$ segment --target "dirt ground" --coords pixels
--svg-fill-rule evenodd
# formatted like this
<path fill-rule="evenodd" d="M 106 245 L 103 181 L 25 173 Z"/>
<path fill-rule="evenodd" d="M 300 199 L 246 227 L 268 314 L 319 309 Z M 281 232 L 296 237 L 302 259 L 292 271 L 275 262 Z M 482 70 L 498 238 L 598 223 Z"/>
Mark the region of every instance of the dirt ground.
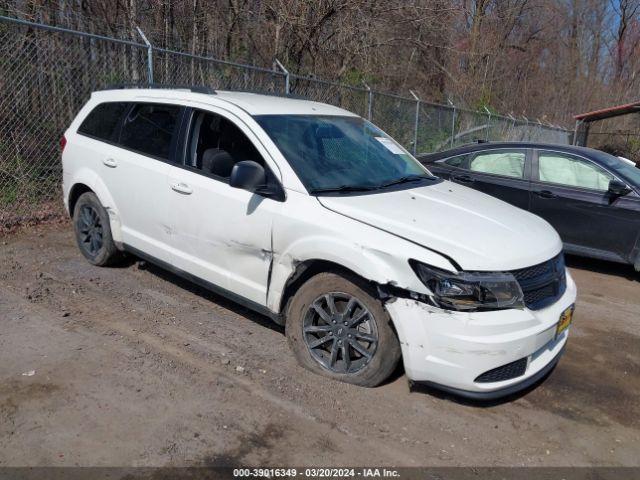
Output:
<path fill-rule="evenodd" d="M 523 395 L 492 404 L 466 403 L 423 389 L 411 391 L 401 369 L 387 385 L 370 390 L 326 380 L 298 367 L 288 349 L 282 330 L 261 317 L 151 266 L 133 260 L 118 268 L 99 268 L 89 265 L 78 252 L 68 225 L 56 225 L 0 237 L 0 466 L 68 466 L 301 465 L 487 466 L 518 465 L 529 466 L 640 465 L 640 276 L 627 267 L 573 258 L 568 261 L 579 288 L 576 315 L 566 352 L 557 369 L 540 385 Z"/>

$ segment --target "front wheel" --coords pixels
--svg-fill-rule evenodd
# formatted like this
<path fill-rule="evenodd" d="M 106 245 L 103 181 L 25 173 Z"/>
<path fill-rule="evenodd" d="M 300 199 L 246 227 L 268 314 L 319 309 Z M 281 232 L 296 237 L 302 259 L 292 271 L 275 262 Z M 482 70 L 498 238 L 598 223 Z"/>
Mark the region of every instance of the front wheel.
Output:
<path fill-rule="evenodd" d="M 382 303 L 374 297 L 365 284 L 355 279 L 349 279 L 333 273 L 321 273 L 308 280 L 296 293 L 289 306 L 287 313 L 286 332 L 289 343 L 298 361 L 309 370 L 345 382 L 373 388 L 386 380 L 396 367 L 400 357 L 400 345 L 391 325 L 391 321 Z"/>

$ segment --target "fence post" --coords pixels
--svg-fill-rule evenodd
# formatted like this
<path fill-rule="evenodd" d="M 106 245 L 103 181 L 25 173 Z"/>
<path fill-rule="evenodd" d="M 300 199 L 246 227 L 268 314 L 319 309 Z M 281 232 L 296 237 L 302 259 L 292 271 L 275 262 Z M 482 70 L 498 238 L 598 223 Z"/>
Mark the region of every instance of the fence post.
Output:
<path fill-rule="evenodd" d="M 282 70 L 285 75 L 285 92 L 288 96 L 290 93 L 290 74 L 289 72 L 277 58 L 275 60 L 276 65 Z"/>
<path fill-rule="evenodd" d="M 483 108 L 488 115 L 488 126 L 486 130 L 485 141 L 489 141 L 489 134 L 491 127 L 491 111 L 485 106 L 483 106 Z"/>
<path fill-rule="evenodd" d="M 538 129 L 537 134 L 538 138 L 534 140 L 536 141 L 541 141 L 540 138 L 542 138 L 542 131 L 543 125 L 539 118 L 536 118 L 536 120 L 538 124 Z"/>
<path fill-rule="evenodd" d="M 363 81 L 363 84 L 367 91 L 367 117 L 368 121 L 372 121 L 372 109 L 373 97 L 373 93 L 370 87 L 367 83 Z"/>
<path fill-rule="evenodd" d="M 451 100 L 450 98 L 447 98 L 447 102 L 452 109 L 453 109 L 452 116 L 452 126 L 450 140 L 450 148 L 453 148 L 454 144 L 455 130 L 456 110 L 456 106 L 455 105 Z"/>
<path fill-rule="evenodd" d="M 521 116 L 525 121 L 525 125 L 524 134 L 526 137 L 527 138 L 522 138 L 522 142 L 523 141 L 529 140 L 529 120 L 523 113 Z"/>
<path fill-rule="evenodd" d="M 142 38 L 147 47 L 148 74 L 148 84 L 154 84 L 153 65 L 153 49 L 152 45 L 142 31 L 139 26 L 135 26 L 138 32 Z"/>
<path fill-rule="evenodd" d="M 415 115 L 414 130 L 413 153 L 415 155 L 417 154 L 418 132 L 419 123 L 420 107 L 420 98 L 411 90 L 409 90 L 410 93 L 416 101 L 416 108 Z"/>

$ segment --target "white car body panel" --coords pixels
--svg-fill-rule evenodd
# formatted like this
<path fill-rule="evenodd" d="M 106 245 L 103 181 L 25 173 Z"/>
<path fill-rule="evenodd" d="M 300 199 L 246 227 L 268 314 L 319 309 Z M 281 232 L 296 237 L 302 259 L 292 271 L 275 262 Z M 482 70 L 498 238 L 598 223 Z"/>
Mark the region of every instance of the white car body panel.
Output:
<path fill-rule="evenodd" d="M 184 183 L 194 191 L 189 195 L 174 194 L 166 206 L 169 218 L 173 219 L 171 226 L 171 242 L 175 267 L 235 293 L 261 305 L 266 305 L 266 294 L 272 254 L 271 241 L 274 212 L 282 209 L 282 203 L 258 196 L 244 190 L 232 188 L 229 185 L 178 167 L 170 167 L 170 183 Z"/>
<path fill-rule="evenodd" d="M 513 270 L 541 263 L 556 255 L 563 248 L 560 238 L 547 222 L 540 218 L 480 192 L 448 181 L 413 189 L 386 193 L 382 195 L 372 195 L 320 197 L 320 202 L 329 209 L 411 240 L 427 248 L 442 252 L 454 259 L 465 270 L 486 271 Z"/>
<path fill-rule="evenodd" d="M 133 248 L 204 281 L 228 291 L 276 315 L 282 313 L 284 293 L 289 280 L 301 263 L 320 260 L 338 265 L 379 286 L 391 286 L 426 296 L 431 293 L 410 266 L 410 258 L 446 271 L 507 271 L 533 266 L 555 257 L 563 248 L 559 236 L 544 220 L 479 192 L 447 181 L 415 188 L 359 195 L 311 196 L 280 151 L 251 115 L 270 114 L 304 114 L 354 116 L 351 112 L 320 103 L 236 92 L 221 92 L 211 95 L 179 90 L 130 90 L 96 92 L 65 133 L 67 144 L 63 154 L 64 199 L 68 209 L 72 186 L 83 185 L 94 191 L 109 214 L 112 236 L 119 246 Z M 470 392 L 492 392 L 523 380 L 519 378 L 498 384 L 478 384 L 472 380 L 482 372 L 526 356 L 528 360 L 527 378 L 534 375 L 552 361 L 565 344 L 568 330 L 557 339 L 552 338 L 560 315 L 576 301 L 575 283 L 567 273 L 567 289 L 561 299 L 541 310 L 518 309 L 469 313 L 446 311 L 408 298 L 393 298 L 385 304 L 400 339 L 406 373 L 411 380 L 431 382 Z M 151 158 L 76 133 L 81 122 L 97 104 L 107 101 L 170 103 L 214 112 L 230 120 L 247 135 L 282 185 L 286 196 L 285 202 L 256 195 L 179 166 Z M 192 193 L 184 195 L 171 189 L 177 184 L 185 184 Z M 115 159 L 117 168 L 105 166 L 104 159 Z"/>
<path fill-rule="evenodd" d="M 362 277 L 382 285 L 390 284 L 421 293 L 428 293 L 428 289 L 424 286 L 410 267 L 407 258 L 412 258 L 446 270 L 454 270 L 452 264 L 442 256 L 406 240 L 387 233 L 375 227 L 363 224 L 321 206 L 315 197 L 295 192 L 289 192 L 286 206 L 274 220 L 274 239 L 273 246 L 274 258 L 268 305 L 272 311 L 279 311 L 279 301 L 287 280 L 293 272 L 297 264 L 311 260 L 322 260 L 331 262 L 349 269 Z"/>

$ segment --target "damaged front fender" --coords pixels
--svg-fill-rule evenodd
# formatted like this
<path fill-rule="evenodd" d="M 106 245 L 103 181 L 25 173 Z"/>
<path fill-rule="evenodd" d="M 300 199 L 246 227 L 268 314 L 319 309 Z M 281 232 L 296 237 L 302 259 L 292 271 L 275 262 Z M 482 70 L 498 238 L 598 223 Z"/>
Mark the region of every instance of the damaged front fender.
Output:
<path fill-rule="evenodd" d="M 289 192 L 291 201 L 286 202 L 286 216 L 275 218 L 273 229 L 273 261 L 267 297 L 267 308 L 279 314 L 283 303 L 283 294 L 300 264 L 314 261 L 327 262 L 348 270 L 368 281 L 380 286 L 381 298 L 394 295 L 400 291 L 391 287 L 426 296 L 429 292 L 410 267 L 409 259 L 413 258 L 449 270 L 455 270 L 449 260 L 438 254 L 413 243 L 366 224 L 354 220 L 324 208 L 320 208 L 316 199 L 307 195 Z M 313 216 L 308 215 L 310 211 L 314 212 Z"/>

